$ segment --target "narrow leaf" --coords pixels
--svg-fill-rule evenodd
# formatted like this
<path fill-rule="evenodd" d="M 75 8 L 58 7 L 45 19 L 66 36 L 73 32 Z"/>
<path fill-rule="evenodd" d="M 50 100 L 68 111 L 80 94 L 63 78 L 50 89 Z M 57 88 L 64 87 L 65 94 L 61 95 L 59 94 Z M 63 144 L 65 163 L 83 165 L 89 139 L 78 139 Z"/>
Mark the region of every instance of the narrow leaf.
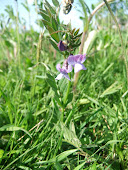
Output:
<path fill-rule="evenodd" d="M 50 21 L 50 17 L 46 14 L 44 12 L 40 11 L 40 13 L 44 20 L 48 21 L 49 23 Z"/>
<path fill-rule="evenodd" d="M 53 16 L 51 19 L 53 29 L 56 31 L 58 30 L 58 26 L 57 22 Z"/>
<path fill-rule="evenodd" d="M 56 0 L 52 0 L 53 3 L 55 7 L 59 7 L 59 2 Z"/>
<path fill-rule="evenodd" d="M 59 41 L 59 37 L 57 33 L 56 33 L 52 27 L 48 26 L 47 27 L 47 28 L 49 32 L 51 37 L 58 43 Z"/>
<path fill-rule="evenodd" d="M 78 33 L 80 29 L 78 29 L 74 32 L 74 36 L 76 36 Z"/>
<path fill-rule="evenodd" d="M 46 5 L 49 9 L 52 14 L 56 14 L 56 12 L 53 8 L 49 3 L 47 0 L 45 0 Z"/>
<path fill-rule="evenodd" d="M 70 155 L 77 151 L 77 149 L 71 149 L 73 150 L 68 150 L 62 153 L 55 158 L 59 161 L 61 161 Z"/>
<path fill-rule="evenodd" d="M 121 85 L 117 85 L 118 82 L 114 82 L 111 86 L 106 89 L 100 96 L 102 98 L 107 95 L 108 95 L 112 94 L 116 92 L 120 89 L 121 89 Z"/>
<path fill-rule="evenodd" d="M 51 26 L 51 23 L 45 20 L 42 20 L 45 27 L 47 28 Z"/>
<path fill-rule="evenodd" d="M 74 170 L 79 170 L 84 166 L 86 162 L 83 162 L 83 163 L 77 166 Z"/>
<path fill-rule="evenodd" d="M 4 153 L 4 150 L 0 149 L 0 157 L 1 159 Z"/>
<path fill-rule="evenodd" d="M 12 125 L 8 124 L 10 125 L 5 125 L 0 128 L 0 131 L 19 131 L 19 130 L 23 131 L 31 137 L 30 133 L 24 129 L 23 128 Z"/>
<path fill-rule="evenodd" d="M 57 92 L 57 86 L 56 85 L 55 78 L 52 78 L 54 77 L 49 74 L 47 74 L 47 79 L 46 80 L 55 92 L 56 90 Z"/>
<path fill-rule="evenodd" d="M 59 53 L 63 54 L 58 48 L 57 44 L 50 38 L 49 39 L 49 40 L 52 45 Z"/>
<path fill-rule="evenodd" d="M 69 150 L 65 151 L 58 155 L 54 158 L 47 161 L 41 161 L 34 164 L 39 164 L 37 165 L 42 164 L 53 163 L 57 161 L 58 162 L 62 161 L 63 160 L 69 156 L 70 155 L 77 151 L 79 149 L 71 149 L 73 150 Z"/>

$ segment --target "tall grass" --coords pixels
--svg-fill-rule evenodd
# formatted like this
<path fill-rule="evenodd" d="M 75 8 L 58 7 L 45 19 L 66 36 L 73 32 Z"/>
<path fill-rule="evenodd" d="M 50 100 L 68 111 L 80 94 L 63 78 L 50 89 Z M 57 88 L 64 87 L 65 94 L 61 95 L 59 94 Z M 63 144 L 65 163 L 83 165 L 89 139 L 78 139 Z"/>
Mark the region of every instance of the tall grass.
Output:
<path fill-rule="evenodd" d="M 118 169 L 123 170 L 128 168 L 128 109 L 127 80 L 125 66 L 122 54 L 122 48 L 119 39 L 119 35 L 115 28 L 110 28 L 104 25 L 104 17 L 103 20 L 103 26 L 97 15 L 96 17 L 98 25 L 95 38 L 92 41 L 88 50 L 86 63 L 87 71 L 81 71 L 75 94 L 73 95 L 73 83 L 70 84 L 70 92 L 68 95 L 68 105 L 63 109 L 57 104 L 53 89 L 48 83 L 56 81 L 46 73 L 51 73 L 56 78 L 57 72 L 55 67 L 61 57 L 60 53 L 56 52 L 50 44 L 45 33 L 39 39 L 39 33 L 32 29 L 27 31 L 21 29 L 18 34 L 20 41 L 17 41 L 16 28 L 8 25 L 4 31 L 0 38 L 0 166 L 1 170 L 8 169 L 68 169 L 72 170 L 85 169 L 109 169 L 113 170 Z M 58 93 L 61 97 L 60 100 L 63 100 L 63 94 L 67 93 L 68 82 L 65 78 L 56 83 Z M 15 56 L 15 52 L 18 42 L 20 43 L 20 66 Z M 128 34 L 125 28 L 121 32 L 125 43 L 124 47 L 127 52 L 127 43 L 126 38 Z M 93 29 L 92 24 L 89 32 Z"/>

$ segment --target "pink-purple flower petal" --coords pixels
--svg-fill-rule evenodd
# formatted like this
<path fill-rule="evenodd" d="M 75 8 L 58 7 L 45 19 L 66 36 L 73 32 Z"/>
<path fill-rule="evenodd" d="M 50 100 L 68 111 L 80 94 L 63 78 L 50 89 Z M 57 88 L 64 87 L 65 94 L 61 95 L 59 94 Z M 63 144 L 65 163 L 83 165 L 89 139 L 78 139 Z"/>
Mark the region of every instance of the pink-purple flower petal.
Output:
<path fill-rule="evenodd" d="M 70 73 L 72 70 L 72 66 L 70 65 L 68 65 L 67 73 Z"/>
<path fill-rule="evenodd" d="M 70 55 L 68 58 L 68 64 L 73 65 L 77 63 L 83 63 L 86 59 L 86 54 L 82 55 L 83 54 L 79 54 L 77 55 Z"/>
<path fill-rule="evenodd" d="M 86 59 L 86 54 L 82 55 L 81 54 L 77 55 L 77 57 L 76 62 L 81 63 L 83 63 Z"/>
<path fill-rule="evenodd" d="M 60 51 L 64 51 L 67 50 L 67 47 L 62 40 L 58 43 L 58 47 Z"/>
<path fill-rule="evenodd" d="M 75 62 L 75 57 L 72 55 L 71 54 L 68 58 L 68 63 L 69 65 L 73 65 L 77 62 Z"/>
<path fill-rule="evenodd" d="M 70 81 L 71 81 L 68 75 L 69 74 L 63 74 L 64 77 Z"/>
<path fill-rule="evenodd" d="M 73 65 L 74 69 L 74 71 L 75 73 L 80 71 L 81 70 L 86 70 L 85 66 L 82 64 L 86 59 L 86 55 L 84 54 L 85 55 L 79 54 L 77 55 L 70 55 L 68 58 L 68 64 Z"/>
<path fill-rule="evenodd" d="M 58 63 L 56 66 L 56 69 L 61 73 L 54 79 L 59 80 L 63 77 L 64 77 L 69 80 L 71 81 L 68 75 L 68 73 L 72 71 L 72 67 L 70 64 L 69 66 L 67 62 L 66 64 L 66 60 L 65 60 L 63 65 L 61 69 L 60 63 L 59 65 Z"/>
<path fill-rule="evenodd" d="M 65 76 L 61 73 L 54 79 L 59 80 L 63 77 Z"/>
<path fill-rule="evenodd" d="M 76 63 L 74 67 L 74 72 L 76 73 L 80 71 L 81 70 L 86 70 L 86 68 L 83 64 L 79 63 Z"/>
<path fill-rule="evenodd" d="M 56 69 L 60 72 L 61 67 L 60 64 L 57 64 L 56 67 Z"/>

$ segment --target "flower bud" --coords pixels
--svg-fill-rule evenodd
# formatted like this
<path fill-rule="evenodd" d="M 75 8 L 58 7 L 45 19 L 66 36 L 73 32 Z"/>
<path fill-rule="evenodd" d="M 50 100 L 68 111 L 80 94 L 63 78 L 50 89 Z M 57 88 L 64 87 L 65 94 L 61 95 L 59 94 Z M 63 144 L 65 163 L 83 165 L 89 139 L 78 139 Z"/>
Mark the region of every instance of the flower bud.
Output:
<path fill-rule="evenodd" d="M 67 46 L 62 40 L 58 43 L 58 47 L 60 51 L 66 51 L 67 50 Z"/>

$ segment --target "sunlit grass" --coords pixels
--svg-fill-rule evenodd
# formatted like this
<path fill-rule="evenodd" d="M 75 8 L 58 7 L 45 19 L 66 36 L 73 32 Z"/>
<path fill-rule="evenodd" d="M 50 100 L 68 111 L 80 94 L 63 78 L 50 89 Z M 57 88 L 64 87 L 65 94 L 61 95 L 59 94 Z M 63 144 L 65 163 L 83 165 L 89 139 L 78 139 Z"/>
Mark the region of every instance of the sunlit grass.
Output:
<path fill-rule="evenodd" d="M 76 92 L 73 94 L 73 75 L 71 85 L 68 101 L 68 105 L 62 110 L 56 101 L 55 96 L 55 91 L 49 82 L 54 82 L 54 78 L 57 74 L 56 65 L 61 59 L 60 54 L 53 49 L 45 35 L 42 38 L 42 48 L 37 62 L 37 48 L 39 40 L 39 33 L 33 30 L 29 31 L 19 32 L 20 46 L 20 66 L 15 52 L 17 40 L 14 29 L 7 29 L 1 37 L 0 46 L 0 168 L 3 169 L 73 169 L 121 169 L 127 169 L 128 155 L 128 113 L 127 80 L 125 66 L 122 54 L 122 49 L 118 34 L 115 28 L 111 28 L 111 32 L 106 25 L 105 29 L 98 29 L 96 36 L 92 43 L 87 55 L 87 59 L 85 63 L 87 70 L 80 72 L 79 80 L 77 86 Z M 57 91 L 61 97 L 60 100 L 64 98 L 68 84 L 68 80 L 63 79 L 56 83 Z M 127 40 L 126 42 L 127 33 L 125 29 L 121 31 L 126 51 L 127 49 Z M 63 122 L 60 120 L 63 112 Z M 101 28 L 105 25 L 100 24 Z"/>

